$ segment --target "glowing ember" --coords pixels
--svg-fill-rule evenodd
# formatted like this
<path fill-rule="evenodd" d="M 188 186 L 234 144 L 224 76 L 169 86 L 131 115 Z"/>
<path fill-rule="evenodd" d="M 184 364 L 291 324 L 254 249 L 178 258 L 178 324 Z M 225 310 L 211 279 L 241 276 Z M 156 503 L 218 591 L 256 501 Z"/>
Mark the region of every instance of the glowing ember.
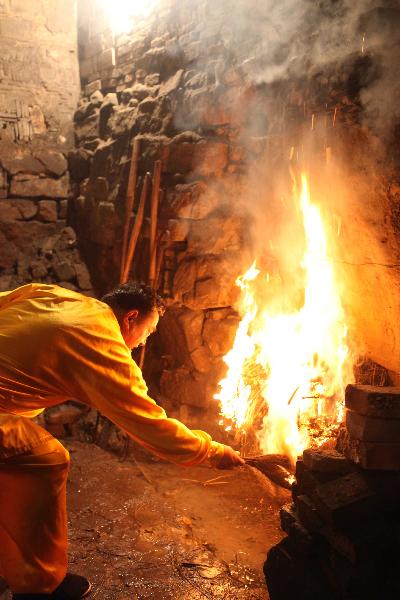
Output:
<path fill-rule="evenodd" d="M 331 263 L 328 257 L 326 237 L 319 208 L 311 202 L 306 175 L 302 175 L 302 189 L 299 200 L 299 207 L 303 220 L 306 248 L 302 262 L 305 278 L 303 305 L 298 311 L 287 314 L 273 312 L 269 306 L 262 305 L 257 299 L 263 297 L 271 281 L 268 275 L 262 278 L 255 264 L 236 282 L 242 290 L 241 312 L 243 317 L 239 325 L 233 347 L 224 359 L 228 367 L 227 377 L 220 382 L 220 390 L 214 397 L 219 400 L 224 421 L 243 431 L 259 430 L 257 435 L 260 448 L 264 453 L 283 453 L 294 459 L 307 446 L 320 445 L 332 436 L 342 418 L 342 404 L 344 393 L 344 385 L 351 382 L 351 369 L 346 342 L 346 329 L 343 311 Z"/>

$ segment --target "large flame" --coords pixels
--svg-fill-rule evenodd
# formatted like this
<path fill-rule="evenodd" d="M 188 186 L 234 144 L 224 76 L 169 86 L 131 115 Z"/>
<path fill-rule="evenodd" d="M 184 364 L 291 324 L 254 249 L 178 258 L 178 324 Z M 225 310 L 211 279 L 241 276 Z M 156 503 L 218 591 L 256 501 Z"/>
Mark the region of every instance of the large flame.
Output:
<path fill-rule="evenodd" d="M 319 445 L 327 439 L 342 418 L 344 387 L 351 377 L 344 314 L 331 262 L 328 257 L 327 240 L 320 211 L 317 205 L 311 202 L 307 177 L 303 173 L 300 197 L 298 202 L 303 221 L 306 248 L 301 267 L 305 274 L 304 302 L 300 309 L 289 314 L 273 314 L 269 308 L 258 303 L 256 289 L 270 285 L 269 274 L 260 279 L 260 272 L 254 264 L 237 282 L 242 291 L 241 312 L 243 316 L 238 328 L 232 349 L 224 358 L 228 368 L 227 377 L 220 382 L 220 390 L 215 396 L 220 402 L 222 416 L 241 431 L 255 429 L 258 416 L 258 440 L 261 451 L 269 453 L 283 453 L 294 459 L 307 445 Z"/>

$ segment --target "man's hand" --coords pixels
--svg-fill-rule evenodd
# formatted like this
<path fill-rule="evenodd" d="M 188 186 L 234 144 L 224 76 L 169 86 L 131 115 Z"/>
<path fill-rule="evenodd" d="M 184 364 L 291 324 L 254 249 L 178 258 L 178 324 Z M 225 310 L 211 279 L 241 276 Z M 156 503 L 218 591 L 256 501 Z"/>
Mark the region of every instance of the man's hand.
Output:
<path fill-rule="evenodd" d="M 219 463 L 215 466 L 219 469 L 231 469 L 237 466 L 245 465 L 245 461 L 240 457 L 239 453 L 232 449 L 230 446 L 224 445 L 224 452 L 222 457 Z"/>

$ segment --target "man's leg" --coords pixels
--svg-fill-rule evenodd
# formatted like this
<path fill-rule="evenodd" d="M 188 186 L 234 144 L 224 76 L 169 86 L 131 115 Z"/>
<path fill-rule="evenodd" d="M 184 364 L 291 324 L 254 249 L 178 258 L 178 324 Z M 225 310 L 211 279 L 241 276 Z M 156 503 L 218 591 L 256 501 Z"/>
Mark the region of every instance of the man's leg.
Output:
<path fill-rule="evenodd" d="M 25 418 L 2 415 L 0 419 L 0 431 L 2 444 L 0 446 L 0 574 L 4 577 L 12 591 L 19 594 L 39 593 L 50 594 L 66 576 L 67 564 L 66 484 L 69 462 L 69 454 L 62 444 L 33 422 Z"/>

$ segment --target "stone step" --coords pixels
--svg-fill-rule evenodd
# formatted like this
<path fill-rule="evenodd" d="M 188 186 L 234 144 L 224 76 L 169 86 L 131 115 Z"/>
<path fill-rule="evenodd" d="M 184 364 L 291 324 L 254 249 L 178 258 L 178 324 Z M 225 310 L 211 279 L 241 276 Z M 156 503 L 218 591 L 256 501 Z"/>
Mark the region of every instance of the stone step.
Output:
<path fill-rule="evenodd" d="M 333 481 L 319 485 L 311 495 L 311 500 L 319 514 L 330 527 L 337 529 L 353 526 L 358 522 L 372 518 L 383 512 L 389 512 L 395 509 L 400 499 L 400 474 L 378 473 L 371 473 L 364 471 L 359 471 L 340 477 Z"/>
<path fill-rule="evenodd" d="M 386 419 L 368 416 L 360 414 L 351 410 L 347 410 L 346 415 L 346 427 L 351 438 L 368 442 L 400 443 L 400 419 Z"/>
<path fill-rule="evenodd" d="M 400 470 L 400 443 L 396 442 L 374 442 L 359 440 L 352 437 L 346 429 L 340 432 L 337 441 L 337 449 L 344 454 L 347 458 L 360 466 L 364 469 L 371 470 L 393 471 Z"/>
<path fill-rule="evenodd" d="M 332 448 L 327 449 L 319 448 L 310 448 L 303 451 L 303 458 L 304 464 L 309 470 L 321 473 L 342 475 L 352 471 L 352 466 L 343 454 L 339 453 L 336 449 Z"/>
<path fill-rule="evenodd" d="M 346 387 L 345 396 L 345 407 L 362 415 L 380 418 L 391 419 L 400 419 L 400 387 L 381 387 L 366 385 L 353 385 L 351 384 Z"/>

